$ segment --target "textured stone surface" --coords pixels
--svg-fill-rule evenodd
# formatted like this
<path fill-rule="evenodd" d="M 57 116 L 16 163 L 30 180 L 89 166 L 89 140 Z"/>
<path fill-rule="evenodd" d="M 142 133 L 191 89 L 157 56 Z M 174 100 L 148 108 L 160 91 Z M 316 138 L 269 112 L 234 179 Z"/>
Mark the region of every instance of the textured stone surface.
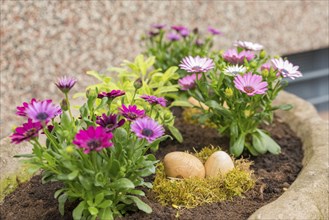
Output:
<path fill-rule="evenodd" d="M 125 59 L 131 60 L 142 51 L 142 46 L 139 42 L 141 34 L 145 33 L 152 23 L 181 24 L 192 28 L 197 27 L 204 33 L 209 25 L 220 29 L 225 35 L 215 38 L 215 49 L 226 49 L 232 46 L 232 42 L 236 40 L 245 40 L 262 43 L 273 54 L 280 54 L 297 52 L 324 47 L 328 47 L 328 1 L 205 1 L 201 0 L 193 1 L 49 1 L 38 1 L 2 0 L 0 4 L 1 26 L 0 36 L 1 42 L 0 68 L 1 73 L 0 104 L 1 108 L 0 121 L 0 134 L 2 138 L 8 135 L 12 126 L 20 124 L 22 120 L 14 115 L 16 106 L 34 97 L 40 99 L 50 98 L 58 101 L 63 97 L 52 82 L 59 76 L 65 74 L 75 75 L 79 81 L 73 92 L 82 91 L 84 87 L 95 80 L 91 77 L 86 76 L 85 72 L 92 69 L 102 71 L 111 66 L 117 66 Z"/>
<path fill-rule="evenodd" d="M 248 220 L 261 219 L 294 219 L 298 220 L 303 219 L 329 219 L 329 201 L 329 181 L 328 177 L 329 173 L 329 158 L 328 154 L 329 146 L 328 139 L 329 129 L 329 125 L 327 121 L 323 121 L 317 114 L 315 108 L 307 102 L 289 93 L 281 93 L 277 100 L 277 104 L 290 103 L 294 105 L 293 110 L 286 112 L 278 112 L 283 121 L 287 122 L 290 126 L 302 140 L 303 144 L 304 152 L 303 168 L 298 177 L 290 187 L 283 195 L 273 202 L 257 210 Z"/>

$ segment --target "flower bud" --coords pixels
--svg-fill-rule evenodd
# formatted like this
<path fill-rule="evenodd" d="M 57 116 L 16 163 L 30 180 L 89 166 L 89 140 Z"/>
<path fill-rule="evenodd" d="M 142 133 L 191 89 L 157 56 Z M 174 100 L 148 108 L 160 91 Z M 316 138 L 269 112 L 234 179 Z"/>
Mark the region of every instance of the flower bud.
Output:
<path fill-rule="evenodd" d="M 233 95 L 233 90 L 231 88 L 227 88 L 226 87 L 225 92 L 226 97 L 232 97 Z"/>
<path fill-rule="evenodd" d="M 266 57 L 266 52 L 263 50 L 262 49 L 259 55 L 260 58 L 262 59 Z"/>
<path fill-rule="evenodd" d="M 68 154 L 70 154 L 74 152 L 74 146 L 70 145 L 67 147 L 65 148 L 67 149 L 65 149 Z"/>
<path fill-rule="evenodd" d="M 139 78 L 134 82 L 133 86 L 134 84 L 134 87 L 136 90 L 142 87 L 143 85 L 142 79 L 140 78 Z"/>
<path fill-rule="evenodd" d="M 256 61 L 252 61 L 250 64 L 251 67 L 253 68 L 257 67 L 257 62 Z"/>
<path fill-rule="evenodd" d="M 244 113 L 245 117 L 247 118 L 251 116 L 252 115 L 252 111 L 248 110 L 245 110 Z"/>
<path fill-rule="evenodd" d="M 269 76 L 269 71 L 267 69 L 263 69 L 265 70 L 262 70 L 262 75 L 265 79 L 266 78 Z"/>
<path fill-rule="evenodd" d="M 60 104 L 61 108 L 63 111 L 67 111 L 69 108 L 68 104 L 66 99 L 63 99 Z"/>

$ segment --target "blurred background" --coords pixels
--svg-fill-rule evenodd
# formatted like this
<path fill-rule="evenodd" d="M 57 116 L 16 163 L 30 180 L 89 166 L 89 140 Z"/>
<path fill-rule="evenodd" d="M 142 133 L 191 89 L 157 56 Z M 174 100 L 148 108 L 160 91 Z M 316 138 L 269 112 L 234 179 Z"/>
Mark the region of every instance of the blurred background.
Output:
<path fill-rule="evenodd" d="M 270 54 L 287 56 L 292 63 L 299 66 L 305 77 L 295 80 L 286 89 L 312 102 L 319 110 L 323 118 L 328 118 L 328 68 L 329 4 L 328 0 L 318 1 L 163 1 L 42 1 L 12 1 L 1 0 L 1 25 L 0 29 L 1 45 L 0 63 L 1 67 L 0 128 L 0 137 L 8 136 L 13 126 L 21 124 L 21 118 L 15 115 L 16 106 L 29 101 L 33 98 L 41 99 L 52 99 L 56 102 L 60 102 L 62 95 L 54 84 L 58 77 L 65 75 L 75 76 L 79 81 L 73 89 L 73 93 L 84 91 L 87 85 L 96 82 L 93 78 L 84 74 L 89 70 L 96 70 L 101 72 L 112 66 L 119 66 L 124 59 L 131 60 L 144 50 L 140 40 L 141 35 L 147 33 L 151 24 L 157 23 L 170 25 L 183 25 L 192 29 L 196 27 L 202 32 L 206 32 L 209 25 L 220 30 L 225 34 L 215 38 L 215 45 L 213 49 L 229 49 L 235 40 L 241 40 L 261 43 Z"/>

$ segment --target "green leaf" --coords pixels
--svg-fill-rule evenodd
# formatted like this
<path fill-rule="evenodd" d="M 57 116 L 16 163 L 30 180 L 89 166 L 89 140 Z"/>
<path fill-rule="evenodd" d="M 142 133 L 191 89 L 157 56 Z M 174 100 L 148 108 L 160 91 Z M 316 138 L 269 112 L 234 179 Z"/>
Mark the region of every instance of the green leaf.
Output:
<path fill-rule="evenodd" d="M 240 156 L 242 154 L 244 147 L 245 140 L 245 136 L 244 134 L 240 134 L 240 135 L 236 141 L 235 142 L 233 138 L 233 142 L 234 142 L 230 147 L 230 153 L 234 155 L 236 157 Z"/>
<path fill-rule="evenodd" d="M 94 216 L 98 214 L 98 209 L 94 207 L 88 207 L 88 212 L 89 210 L 90 214 Z"/>
<path fill-rule="evenodd" d="M 66 190 L 64 189 L 60 189 L 58 190 L 54 193 L 54 197 L 55 199 L 64 191 Z"/>
<path fill-rule="evenodd" d="M 97 216 L 101 219 L 99 220 L 112 220 L 114 219 L 113 214 L 110 208 L 108 207 L 106 208 L 104 208 L 99 211 L 99 215 Z"/>
<path fill-rule="evenodd" d="M 261 138 L 263 143 L 265 143 L 269 152 L 273 154 L 280 154 L 281 152 L 281 147 L 269 136 L 261 130 L 259 129 L 257 129 L 257 131 L 260 135 L 260 139 Z"/>
<path fill-rule="evenodd" d="M 115 132 L 115 136 L 114 134 L 115 139 L 119 142 L 125 142 L 127 139 L 127 131 L 123 128 L 120 127 L 116 129 Z"/>
<path fill-rule="evenodd" d="M 181 100 L 175 100 L 177 101 L 173 101 L 170 106 L 170 107 L 174 106 L 187 107 L 193 107 L 193 106 L 190 102 Z"/>
<path fill-rule="evenodd" d="M 279 109 L 285 111 L 291 110 L 293 107 L 291 104 L 283 104 L 281 105 L 272 107 L 271 111 L 272 110 L 276 110 Z"/>
<path fill-rule="evenodd" d="M 131 189 L 135 188 L 135 186 L 132 181 L 126 178 L 122 178 L 117 180 L 111 184 L 112 186 L 118 189 Z"/>
<path fill-rule="evenodd" d="M 260 153 L 261 154 L 263 154 L 267 152 L 266 142 L 265 144 L 263 141 L 261 140 L 263 140 L 258 132 L 257 133 L 253 133 L 252 136 L 252 145 L 256 151 Z"/>
<path fill-rule="evenodd" d="M 130 200 L 131 198 L 137 206 L 138 208 L 139 209 L 145 212 L 146 213 L 150 214 L 152 212 L 152 208 L 137 197 L 133 196 L 129 196 Z"/>
<path fill-rule="evenodd" d="M 212 100 L 208 101 L 204 104 L 211 108 L 215 109 L 216 110 L 225 117 L 230 117 L 230 112 L 218 103 L 216 101 Z"/>
<path fill-rule="evenodd" d="M 171 133 L 175 138 L 178 142 L 182 143 L 183 142 L 183 138 L 181 134 L 177 128 L 173 126 L 168 125 L 168 128 Z"/>
<path fill-rule="evenodd" d="M 96 78 L 101 81 L 103 80 L 102 76 L 96 71 L 92 70 L 91 71 L 87 71 L 86 74 L 90 75 Z"/>
<path fill-rule="evenodd" d="M 108 207 L 112 205 L 113 202 L 110 200 L 106 200 L 104 201 L 99 205 L 98 206 L 99 208 L 103 208 L 103 209 Z"/>
<path fill-rule="evenodd" d="M 58 197 L 59 206 L 58 206 L 60 214 L 63 216 L 64 214 L 64 210 L 65 202 L 67 201 L 68 195 L 66 193 L 62 194 L 62 195 Z"/>
<path fill-rule="evenodd" d="M 69 115 L 65 112 L 64 111 L 61 115 L 61 126 L 66 129 L 71 127 L 71 121 Z"/>
<path fill-rule="evenodd" d="M 102 192 L 100 193 L 98 193 L 95 197 L 95 202 L 94 202 L 96 206 L 102 202 L 104 198 L 104 193 Z"/>
<path fill-rule="evenodd" d="M 73 180 L 78 176 L 79 172 L 80 171 L 76 170 L 67 175 L 67 179 L 69 180 Z"/>
<path fill-rule="evenodd" d="M 74 209 L 72 215 L 74 220 L 81 220 L 82 214 L 86 207 L 86 203 L 85 201 L 81 201 L 78 206 Z"/>

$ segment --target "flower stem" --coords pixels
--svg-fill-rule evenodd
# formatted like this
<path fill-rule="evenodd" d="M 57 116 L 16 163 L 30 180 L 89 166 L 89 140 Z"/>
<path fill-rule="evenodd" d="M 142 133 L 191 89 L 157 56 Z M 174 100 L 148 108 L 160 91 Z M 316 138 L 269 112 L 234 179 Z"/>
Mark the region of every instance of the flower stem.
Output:
<path fill-rule="evenodd" d="M 70 106 L 70 103 L 68 98 L 68 94 L 66 93 L 65 92 L 65 97 L 68 107 L 69 114 L 72 121 L 74 120 L 72 114 Z"/>

